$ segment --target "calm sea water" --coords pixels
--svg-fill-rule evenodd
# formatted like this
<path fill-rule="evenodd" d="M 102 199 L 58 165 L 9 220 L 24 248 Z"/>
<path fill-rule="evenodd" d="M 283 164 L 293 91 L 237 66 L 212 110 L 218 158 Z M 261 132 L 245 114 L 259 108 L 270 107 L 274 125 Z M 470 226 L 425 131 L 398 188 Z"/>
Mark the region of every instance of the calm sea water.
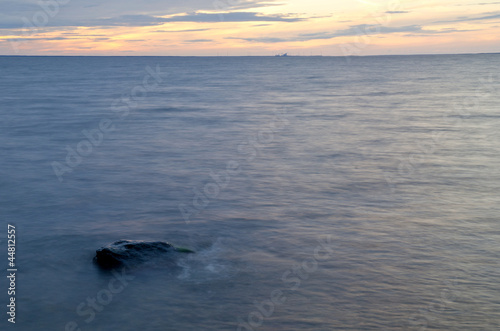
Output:
<path fill-rule="evenodd" d="M 116 330 L 500 330 L 500 245 L 500 137 L 497 130 L 500 125 L 500 55 L 402 56 L 338 58 L 319 57 L 262 58 L 88 57 L 0 57 L 0 178 L 3 266 L 7 268 L 7 223 L 17 226 L 17 330 Z M 98 270 L 92 261 L 96 248 L 120 239 L 163 240 L 194 249 L 197 254 L 156 259 L 123 272 L 126 278 Z M 1 293 L 5 312 L 8 298 L 4 271 Z M 7 314 L 0 323 L 7 327 Z"/>

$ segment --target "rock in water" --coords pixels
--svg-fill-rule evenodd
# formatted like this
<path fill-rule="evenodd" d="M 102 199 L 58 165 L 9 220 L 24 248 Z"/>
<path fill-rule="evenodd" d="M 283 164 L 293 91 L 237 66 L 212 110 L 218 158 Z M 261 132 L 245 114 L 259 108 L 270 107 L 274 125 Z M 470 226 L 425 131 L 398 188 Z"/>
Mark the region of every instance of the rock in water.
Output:
<path fill-rule="evenodd" d="M 124 265 L 141 263 L 166 253 L 180 252 L 185 253 L 195 253 L 189 249 L 176 247 L 168 243 L 159 241 L 155 242 L 134 241 L 128 240 L 121 240 L 96 250 L 96 254 L 94 261 L 101 267 L 107 269 L 119 267 Z"/>

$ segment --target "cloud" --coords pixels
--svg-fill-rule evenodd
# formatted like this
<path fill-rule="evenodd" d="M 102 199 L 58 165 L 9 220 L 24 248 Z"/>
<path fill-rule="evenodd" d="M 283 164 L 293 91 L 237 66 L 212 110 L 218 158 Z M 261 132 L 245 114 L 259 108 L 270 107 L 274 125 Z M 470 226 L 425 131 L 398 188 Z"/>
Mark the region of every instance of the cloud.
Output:
<path fill-rule="evenodd" d="M 282 38 L 265 37 L 253 38 L 244 38 L 232 37 L 228 37 L 224 39 L 227 39 L 242 40 L 250 42 L 267 43 L 277 43 L 293 41 L 302 41 L 300 40 L 294 40 L 291 38 L 286 39 Z"/>
<path fill-rule="evenodd" d="M 492 13 L 483 13 L 484 16 L 474 17 L 458 17 L 457 19 L 448 21 L 439 21 L 433 23 L 449 23 L 466 22 L 470 22 L 486 20 L 491 20 L 500 19 L 500 12 L 494 12 Z"/>
<path fill-rule="evenodd" d="M 411 13 L 408 11 L 387 11 L 384 13 L 391 14 L 400 14 Z"/>
<path fill-rule="evenodd" d="M 70 35 L 82 37 L 105 37 L 108 35 L 100 34 L 83 34 L 72 32 L 63 32 L 60 34 L 65 35 Z"/>
<path fill-rule="evenodd" d="M 6 0 L 0 1 L 0 11 L 3 15 L 8 16 L 23 16 L 28 14 L 33 13 L 42 9 L 40 6 L 35 3 L 24 0 L 14 1 Z"/>
<path fill-rule="evenodd" d="M 416 36 L 420 37 L 427 36 L 431 37 L 436 36 L 443 34 L 451 33 L 470 32 L 479 31 L 477 30 L 461 30 L 450 28 L 449 29 L 437 30 L 423 30 L 419 32 L 411 33 L 404 35 L 407 37 L 416 37 Z"/>
<path fill-rule="evenodd" d="M 225 39 L 236 39 L 250 42 L 267 43 L 298 42 L 303 42 L 313 40 L 332 39 L 340 37 L 358 36 L 377 35 L 400 33 L 407 33 L 406 36 L 427 35 L 435 35 L 460 32 L 464 32 L 475 31 L 473 30 L 460 30 L 454 29 L 432 30 L 423 29 L 421 25 L 415 25 L 396 27 L 390 27 L 379 25 L 372 25 L 362 24 L 349 27 L 348 29 L 339 30 L 332 32 L 323 32 L 300 34 L 289 38 L 271 37 L 240 38 L 236 37 L 229 37 Z"/>
<path fill-rule="evenodd" d="M 146 1 L 128 0 L 70 0 L 65 4 L 60 4 L 57 6 L 65 10 L 58 13 L 67 17 L 78 17 L 82 19 L 94 17 L 96 12 L 103 16 L 108 17 L 139 13 L 149 15 L 164 15 L 198 11 L 203 10 L 222 11 L 226 11 L 247 9 L 283 5 L 275 0 L 167 0 L 150 0 Z M 36 11 L 43 10 L 43 7 L 50 8 L 54 8 L 53 2 L 49 1 L 25 0 L 2 0 L 0 3 L 0 12 L 8 16 L 20 16 L 33 15 Z"/>
<path fill-rule="evenodd" d="M 476 6 L 493 5 L 500 4 L 500 2 L 492 2 L 486 3 L 488 2 L 481 2 L 483 3 L 478 3 L 462 4 L 457 4 L 454 6 Z"/>
<path fill-rule="evenodd" d="M 191 18 L 190 22 L 205 21 L 212 22 L 219 21 L 221 17 L 230 22 L 238 21 L 237 17 L 240 13 L 230 11 L 283 5 L 275 0 L 154 0 L 142 1 L 132 0 L 71 0 L 65 4 L 58 4 L 57 0 L 51 1 L 23 0 L 1 0 L 0 5 L 0 29 L 16 29 L 25 28 L 25 21 L 36 22 L 43 22 L 39 27 L 51 26 L 55 27 L 70 26 L 96 26 L 93 24 L 110 24 L 110 26 L 140 26 L 141 22 L 138 18 L 142 17 L 145 26 L 158 24 L 165 15 L 175 15 L 173 22 L 181 22 L 179 16 L 187 16 L 186 19 Z M 185 13 L 195 13 L 196 18 L 189 15 L 178 15 Z M 205 18 L 200 12 L 209 13 Z M 218 20 L 209 15 L 216 15 Z M 273 20 L 273 16 L 269 16 L 269 20 Z M 261 20 L 256 17 L 257 22 Z M 151 19 L 145 20 L 148 16 Z"/>
<path fill-rule="evenodd" d="M 301 34 L 288 38 L 271 37 L 253 38 L 243 38 L 229 37 L 225 39 L 237 39 L 252 42 L 271 43 L 308 41 L 313 40 L 330 39 L 349 36 L 359 36 L 396 33 L 409 32 L 418 32 L 423 31 L 421 26 L 416 25 L 397 27 L 388 27 L 380 25 L 372 25 L 362 24 L 349 27 L 348 29 L 339 30 L 332 32 L 324 32 Z"/>
<path fill-rule="evenodd" d="M 321 33 L 305 34 L 301 34 L 301 36 L 306 37 L 316 37 L 313 39 L 329 39 L 338 37 L 351 36 L 356 36 L 380 34 L 387 34 L 405 32 L 412 32 L 421 31 L 422 27 L 418 25 L 414 25 L 398 27 L 390 27 L 379 25 L 374 25 L 363 24 L 359 25 L 352 26 L 347 29 L 341 30 L 331 33 Z"/>
<path fill-rule="evenodd" d="M 305 20 L 305 18 L 293 17 L 286 15 L 263 15 L 253 12 L 208 13 L 193 12 L 193 13 L 175 15 L 168 17 L 164 17 L 149 15 L 124 15 L 117 17 L 92 19 L 76 21 L 59 19 L 50 20 L 42 27 L 113 27 L 122 26 L 137 27 L 161 25 L 165 23 L 179 23 L 183 22 L 204 23 L 233 22 L 296 22 Z M 8 29 L 21 28 L 18 22 L 3 21 L 0 25 L 0 29 Z"/>
<path fill-rule="evenodd" d="M 275 15 L 267 16 L 252 12 L 233 12 L 231 13 L 220 14 L 210 13 L 195 13 L 176 15 L 169 17 L 161 17 L 145 15 L 125 15 L 117 18 L 101 19 L 96 19 L 88 22 L 84 22 L 83 26 L 148 26 L 161 25 L 165 23 L 178 23 L 182 22 L 205 23 L 232 22 L 296 22 L 304 20 L 303 18 L 291 17 Z"/>
<path fill-rule="evenodd" d="M 219 10 L 225 10 L 229 9 L 234 10 L 251 9 L 263 7 L 278 6 L 284 5 L 281 3 L 277 3 L 272 1 L 260 0 L 238 0 L 240 1 L 234 0 L 214 0 L 213 3 L 213 9 Z"/>
<path fill-rule="evenodd" d="M 79 39 L 81 38 L 65 37 L 30 37 L 32 38 L 14 39 L 0 39 L 0 41 L 4 42 L 7 41 L 15 41 L 13 42 L 22 41 L 22 42 L 29 41 L 51 41 L 70 40 Z"/>
<path fill-rule="evenodd" d="M 202 29 L 194 29 L 176 30 L 157 30 L 152 32 L 161 33 L 178 33 L 193 32 L 197 32 L 208 31 L 212 29 L 204 28 Z"/>
<path fill-rule="evenodd" d="M 265 21 L 286 22 L 294 22 L 303 21 L 304 18 L 293 17 L 289 17 L 284 15 L 274 15 L 270 16 L 260 15 L 254 12 L 232 12 L 230 13 L 219 14 L 207 13 L 197 13 L 185 15 L 178 15 L 168 18 L 163 19 L 163 22 L 197 22 L 201 23 L 214 22 L 261 22 Z"/>
<path fill-rule="evenodd" d="M 209 39 L 196 39 L 192 40 L 185 40 L 185 42 L 190 43 L 198 43 L 213 42 L 213 40 Z"/>

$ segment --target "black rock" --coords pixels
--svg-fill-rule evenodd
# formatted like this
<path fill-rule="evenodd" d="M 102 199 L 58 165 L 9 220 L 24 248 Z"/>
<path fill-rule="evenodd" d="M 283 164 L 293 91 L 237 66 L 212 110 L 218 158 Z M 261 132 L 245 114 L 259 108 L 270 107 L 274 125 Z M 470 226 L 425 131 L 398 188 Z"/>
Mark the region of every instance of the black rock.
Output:
<path fill-rule="evenodd" d="M 134 241 L 128 240 L 121 240 L 96 250 L 96 254 L 94 261 L 101 267 L 106 269 L 115 268 L 126 265 L 142 263 L 152 258 L 168 253 L 178 252 L 189 253 L 195 253 L 188 249 L 175 247 L 168 243 L 159 241 L 155 242 Z"/>

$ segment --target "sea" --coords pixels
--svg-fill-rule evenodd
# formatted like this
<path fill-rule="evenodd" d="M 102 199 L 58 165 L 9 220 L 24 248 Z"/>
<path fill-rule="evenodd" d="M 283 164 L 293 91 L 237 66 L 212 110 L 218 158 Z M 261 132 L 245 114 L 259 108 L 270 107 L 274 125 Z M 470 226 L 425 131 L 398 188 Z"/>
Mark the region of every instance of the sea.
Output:
<path fill-rule="evenodd" d="M 0 57 L 0 239 L 1 330 L 99 331 L 270 330 L 500 330 L 500 134 L 500 54 L 328 57 Z M 196 252 L 159 254 L 122 268 L 103 270 L 93 260 L 97 249 L 119 240 L 165 241 Z"/>

